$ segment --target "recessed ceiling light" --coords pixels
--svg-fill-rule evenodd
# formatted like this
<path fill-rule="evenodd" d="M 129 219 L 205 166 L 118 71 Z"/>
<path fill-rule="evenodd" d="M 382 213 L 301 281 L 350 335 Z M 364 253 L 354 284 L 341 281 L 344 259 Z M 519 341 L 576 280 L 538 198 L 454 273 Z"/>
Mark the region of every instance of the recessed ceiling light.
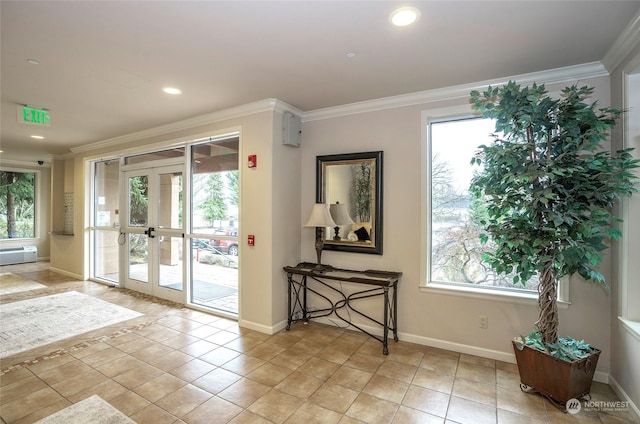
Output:
<path fill-rule="evenodd" d="M 39 135 L 31 135 L 30 137 L 34 139 L 36 139 L 40 140 L 44 139 L 44 137 Z"/>
<path fill-rule="evenodd" d="M 406 26 L 411 24 L 418 20 L 420 16 L 419 10 L 413 7 L 404 7 L 397 9 L 392 13 L 390 17 L 390 21 L 396 26 Z"/>
<path fill-rule="evenodd" d="M 174 87 L 165 87 L 162 89 L 165 93 L 169 94 L 176 95 L 182 94 L 182 90 L 179 89 Z"/>
<path fill-rule="evenodd" d="M 27 62 L 30 64 L 34 65 L 38 65 L 41 63 L 38 60 L 34 59 L 27 59 Z"/>

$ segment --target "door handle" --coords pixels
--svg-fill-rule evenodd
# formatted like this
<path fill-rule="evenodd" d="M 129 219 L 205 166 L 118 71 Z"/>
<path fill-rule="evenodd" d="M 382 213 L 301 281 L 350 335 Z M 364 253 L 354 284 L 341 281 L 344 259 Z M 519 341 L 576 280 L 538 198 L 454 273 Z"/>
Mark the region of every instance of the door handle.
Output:
<path fill-rule="evenodd" d="M 149 238 L 155 238 L 155 235 L 153 234 L 155 230 L 155 228 L 153 227 L 149 227 L 148 229 L 144 231 L 144 234 L 148 235 Z"/>

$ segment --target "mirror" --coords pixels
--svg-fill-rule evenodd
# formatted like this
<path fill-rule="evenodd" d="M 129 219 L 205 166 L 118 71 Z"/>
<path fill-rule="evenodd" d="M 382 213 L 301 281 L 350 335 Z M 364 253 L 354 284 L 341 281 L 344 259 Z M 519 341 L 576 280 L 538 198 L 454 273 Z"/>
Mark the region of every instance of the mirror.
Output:
<path fill-rule="evenodd" d="M 333 250 L 377 254 L 382 254 L 382 167 L 383 151 L 317 156 L 316 171 L 316 203 L 329 203 L 332 217 L 338 226 L 333 228 L 327 228 L 324 234 L 324 250 Z"/>

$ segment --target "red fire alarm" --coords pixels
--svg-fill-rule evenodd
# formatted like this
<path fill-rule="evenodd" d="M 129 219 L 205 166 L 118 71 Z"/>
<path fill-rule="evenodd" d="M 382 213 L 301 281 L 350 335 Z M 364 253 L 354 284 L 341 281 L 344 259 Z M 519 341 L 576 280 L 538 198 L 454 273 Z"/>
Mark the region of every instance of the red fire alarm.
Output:
<path fill-rule="evenodd" d="M 249 155 L 248 158 L 248 168 L 253 168 L 257 167 L 257 155 L 253 154 L 255 155 Z"/>
<path fill-rule="evenodd" d="M 255 244 L 255 236 L 253 235 L 248 235 L 248 245 L 250 246 L 254 246 Z"/>

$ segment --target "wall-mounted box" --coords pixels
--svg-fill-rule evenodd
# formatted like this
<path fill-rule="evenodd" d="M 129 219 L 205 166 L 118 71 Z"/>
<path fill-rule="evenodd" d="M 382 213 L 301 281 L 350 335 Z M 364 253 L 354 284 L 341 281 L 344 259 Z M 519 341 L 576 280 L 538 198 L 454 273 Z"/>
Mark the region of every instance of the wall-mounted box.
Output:
<path fill-rule="evenodd" d="M 283 136 L 282 144 L 296 147 L 300 147 L 301 137 L 301 118 L 289 112 L 284 112 L 283 114 L 282 123 L 283 131 L 282 138 Z"/>

